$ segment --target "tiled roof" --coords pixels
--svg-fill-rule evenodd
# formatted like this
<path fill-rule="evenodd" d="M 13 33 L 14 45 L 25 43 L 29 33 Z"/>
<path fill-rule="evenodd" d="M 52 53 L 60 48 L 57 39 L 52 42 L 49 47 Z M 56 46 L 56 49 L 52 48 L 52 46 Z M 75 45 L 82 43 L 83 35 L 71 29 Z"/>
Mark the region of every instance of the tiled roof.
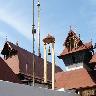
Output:
<path fill-rule="evenodd" d="M 82 68 L 83 69 L 80 69 L 72 71 L 64 72 L 60 72 L 56 74 L 56 79 L 55 86 L 58 88 L 71 89 L 76 88 L 76 89 L 88 87 L 96 86 L 96 83 L 94 82 L 93 82 L 92 78 L 89 73 L 88 73 L 86 69 Z M 95 78 L 95 82 L 96 80 L 96 78 Z M 96 77 L 95 76 L 93 77 Z"/>
<path fill-rule="evenodd" d="M 96 63 L 96 52 L 92 57 L 92 58 L 89 63 Z"/>
<path fill-rule="evenodd" d="M 4 61 L 0 56 L 0 80 L 13 82 L 16 83 L 21 83 L 17 76 L 11 69 Z"/>
<path fill-rule="evenodd" d="M 62 56 L 72 53 L 79 51 L 80 51 L 92 48 L 93 47 L 91 42 L 87 43 L 86 43 L 81 46 L 80 47 L 76 49 L 74 47 L 71 51 L 67 51 L 69 50 L 65 47 L 65 48 L 62 53 L 61 53 L 59 57 Z"/>
<path fill-rule="evenodd" d="M 81 39 L 80 41 L 80 35 L 79 33 L 79 38 L 73 30 L 70 30 L 66 39 L 65 40 L 64 44 L 63 44 L 65 47 L 63 51 L 60 55 L 61 56 L 57 56 L 60 58 L 62 56 L 66 55 L 79 51 L 87 50 L 88 49 L 93 48 L 92 42 L 89 42 L 84 44 L 82 41 Z M 71 40 L 71 41 L 70 42 L 70 40 Z"/>
<path fill-rule="evenodd" d="M 4 60 L 8 63 L 9 63 L 8 65 L 11 67 L 14 72 L 16 72 L 17 75 L 19 73 L 20 70 L 20 72 L 25 74 L 33 76 L 32 75 L 32 65 L 33 61 L 32 58 L 33 54 L 30 52 L 24 49 L 19 47 L 19 46 L 14 45 L 13 43 L 9 42 L 10 46 L 16 50 L 18 51 L 17 56 L 11 56 L 13 57 L 6 59 L 8 60 Z M 42 79 L 43 79 L 43 76 L 44 72 L 43 74 L 44 70 L 44 59 L 35 55 L 35 77 Z M 50 65 L 52 65 L 49 61 L 48 63 L 48 80 L 51 81 L 51 76 L 52 66 Z M 57 70 L 54 72 L 58 73 L 56 72 L 60 72 L 63 70 L 59 67 L 57 66 L 55 67 L 56 69 Z M 10 63 L 16 66 L 18 66 L 13 68 L 11 65 L 9 65 Z M 18 55 L 18 59 L 17 57 Z M 19 71 L 18 70 L 19 67 Z"/>

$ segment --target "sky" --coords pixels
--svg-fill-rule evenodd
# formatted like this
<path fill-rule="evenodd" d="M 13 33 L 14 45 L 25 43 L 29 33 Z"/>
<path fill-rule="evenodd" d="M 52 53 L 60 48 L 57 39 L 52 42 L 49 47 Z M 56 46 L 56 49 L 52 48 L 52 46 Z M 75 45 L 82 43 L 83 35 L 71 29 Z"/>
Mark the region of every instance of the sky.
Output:
<path fill-rule="evenodd" d="M 57 58 L 59 57 L 56 56 L 60 55 L 60 54 L 64 48 L 63 44 L 65 39 L 67 36 L 70 28 L 68 27 L 71 26 L 72 28 L 72 30 L 76 32 L 76 33 L 81 35 L 81 40 L 84 42 L 90 42 L 92 38 L 93 45 L 96 41 L 95 35 L 96 33 L 96 0 L 40 0 L 41 5 L 40 12 L 41 10 L 40 17 L 40 22 L 41 40 L 41 54 L 43 58 L 43 41 L 42 43 L 43 38 L 49 34 L 50 34 L 55 37 L 56 41 L 55 44 L 55 48 L 56 62 L 64 71 L 65 69 L 65 67 L 63 61 Z M 0 0 L 0 44 L 0 51 L 3 47 L 3 45 L 6 39 L 6 35 L 8 40 L 14 43 L 19 42 L 19 46 L 31 52 L 32 52 L 32 29 L 32 0 Z M 37 0 L 35 0 L 35 27 L 37 30 L 37 8 L 36 3 L 37 5 Z M 35 54 L 37 54 L 38 53 L 37 32 L 35 35 Z M 50 57 L 47 58 L 51 61 Z"/>

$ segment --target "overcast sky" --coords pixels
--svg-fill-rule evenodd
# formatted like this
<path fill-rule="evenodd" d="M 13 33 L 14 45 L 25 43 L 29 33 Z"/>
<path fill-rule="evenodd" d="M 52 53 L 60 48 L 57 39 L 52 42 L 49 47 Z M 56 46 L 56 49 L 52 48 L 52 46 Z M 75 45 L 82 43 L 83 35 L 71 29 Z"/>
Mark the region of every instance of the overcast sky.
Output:
<path fill-rule="evenodd" d="M 93 42 L 93 45 L 96 41 L 96 0 L 41 0 L 41 41 L 41 46 L 42 58 L 43 56 L 43 45 L 42 40 L 48 33 L 54 36 L 56 39 L 55 49 L 56 55 L 57 56 L 61 53 L 64 47 L 63 46 L 64 41 L 67 35 L 69 30 L 69 26 L 71 25 L 73 30 L 74 31 L 78 34 L 81 34 L 81 38 L 83 41 L 84 42 L 90 42 L 92 38 Z M 32 36 L 31 32 L 32 28 L 32 0 L 0 0 L 0 44 L 1 42 L 0 48 L 2 48 L 2 45 L 5 41 L 6 35 L 8 38 L 8 40 L 14 43 L 17 41 L 19 41 L 19 46 L 20 46 L 30 51 L 32 51 Z M 37 5 L 37 0 L 35 0 L 35 24 L 37 29 L 37 8 L 36 3 Z M 56 57 L 56 63 L 63 69 L 64 69 L 64 65 L 63 62 Z M 37 33 L 35 36 L 35 52 L 37 55 Z"/>

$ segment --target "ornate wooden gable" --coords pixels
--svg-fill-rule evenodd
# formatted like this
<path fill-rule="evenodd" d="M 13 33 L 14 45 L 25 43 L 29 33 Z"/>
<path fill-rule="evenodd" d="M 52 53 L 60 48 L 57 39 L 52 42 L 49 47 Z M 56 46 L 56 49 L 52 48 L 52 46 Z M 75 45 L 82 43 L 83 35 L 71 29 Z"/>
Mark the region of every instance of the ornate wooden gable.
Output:
<path fill-rule="evenodd" d="M 71 30 L 70 30 L 66 39 L 64 43 L 64 46 L 69 50 L 67 51 L 71 51 L 73 48 L 77 49 L 82 45 L 83 45 L 82 41 L 80 39 L 80 34 L 79 37 L 77 37 L 75 32 Z"/>
<path fill-rule="evenodd" d="M 7 41 L 4 46 L 3 50 L 1 52 L 2 55 L 4 55 L 4 59 L 7 59 L 13 55 L 16 55 L 17 54 L 17 50 L 16 50 L 10 46 L 9 42 Z"/>

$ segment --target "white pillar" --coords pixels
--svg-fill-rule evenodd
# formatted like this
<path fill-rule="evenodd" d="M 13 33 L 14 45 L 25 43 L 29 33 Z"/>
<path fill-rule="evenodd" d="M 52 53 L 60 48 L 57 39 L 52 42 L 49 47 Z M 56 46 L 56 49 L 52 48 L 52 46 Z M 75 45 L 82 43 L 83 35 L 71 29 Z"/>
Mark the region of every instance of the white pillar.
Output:
<path fill-rule="evenodd" d="M 44 83 L 47 83 L 47 59 L 46 48 L 46 44 L 44 42 Z"/>
<path fill-rule="evenodd" d="M 54 47 L 54 43 L 52 43 L 52 90 L 56 89 L 55 88 L 55 56 Z"/>

